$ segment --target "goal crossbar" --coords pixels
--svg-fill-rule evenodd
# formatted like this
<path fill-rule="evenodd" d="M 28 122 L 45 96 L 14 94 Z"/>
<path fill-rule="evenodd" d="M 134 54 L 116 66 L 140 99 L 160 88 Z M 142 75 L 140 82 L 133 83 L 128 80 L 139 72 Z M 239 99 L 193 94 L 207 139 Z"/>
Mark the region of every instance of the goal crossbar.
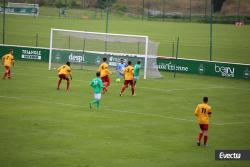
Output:
<path fill-rule="evenodd" d="M 132 37 L 145 38 L 149 37 L 147 36 L 138 35 L 122 34 L 110 33 L 94 32 L 86 31 L 72 30 L 60 29 L 52 28 L 51 31 L 55 31 L 68 32 L 75 32 L 89 34 L 105 35 L 116 36 Z"/>

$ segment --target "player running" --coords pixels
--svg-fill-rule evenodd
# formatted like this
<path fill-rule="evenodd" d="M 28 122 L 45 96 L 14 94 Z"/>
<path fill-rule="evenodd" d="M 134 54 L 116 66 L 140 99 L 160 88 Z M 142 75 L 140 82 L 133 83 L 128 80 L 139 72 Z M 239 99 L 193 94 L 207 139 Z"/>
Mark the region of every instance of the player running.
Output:
<path fill-rule="evenodd" d="M 120 81 L 121 79 L 122 77 L 123 79 L 123 71 L 126 66 L 126 64 L 125 64 L 123 59 L 120 59 L 120 63 L 118 63 L 118 65 L 116 67 L 117 77 L 116 81 Z"/>
<path fill-rule="evenodd" d="M 104 87 L 101 79 L 100 78 L 100 72 L 97 72 L 96 74 L 96 78 L 95 78 L 91 81 L 90 85 L 93 89 L 94 93 L 94 100 L 92 100 L 89 104 L 91 110 L 93 104 L 95 104 L 98 111 L 99 108 L 101 97 L 102 88 Z"/>
<path fill-rule="evenodd" d="M 5 81 L 7 76 L 8 76 L 8 79 L 11 79 L 11 72 L 10 70 L 11 64 L 14 68 L 14 62 L 13 49 L 9 49 L 9 53 L 3 56 L 2 59 L 2 63 L 5 67 L 5 70 L 3 78 Z"/>
<path fill-rule="evenodd" d="M 140 61 L 137 61 L 137 63 L 134 67 L 134 87 L 139 79 L 139 75 L 141 64 L 140 66 Z"/>
<path fill-rule="evenodd" d="M 64 65 L 63 65 L 57 69 L 59 78 L 58 83 L 57 90 L 61 89 L 60 88 L 60 85 L 62 80 L 66 80 L 67 82 L 67 90 L 68 92 L 70 85 L 70 83 L 69 76 L 72 81 L 71 69 L 70 66 L 70 62 L 68 62 Z"/>
<path fill-rule="evenodd" d="M 208 135 L 208 131 L 209 117 L 210 117 L 212 113 L 211 111 L 211 107 L 207 104 L 208 102 L 208 97 L 203 97 L 203 103 L 197 105 L 197 106 L 194 113 L 196 117 L 200 127 L 200 131 L 198 137 L 197 145 L 200 146 L 200 142 L 202 138 L 203 134 L 204 136 L 204 145 L 207 146 Z"/>
<path fill-rule="evenodd" d="M 103 63 L 99 66 L 98 71 L 100 72 L 100 76 L 104 87 L 103 87 L 102 91 L 103 95 L 107 90 L 107 89 L 110 84 L 110 80 L 109 75 L 112 74 L 110 70 L 108 68 L 108 64 L 105 62 L 107 62 L 107 58 L 103 58 Z"/>
<path fill-rule="evenodd" d="M 128 84 L 130 84 L 132 93 L 132 96 L 134 96 L 134 67 L 133 69 L 131 61 L 128 61 L 128 65 L 124 70 L 124 84 L 120 92 L 120 96 L 122 96 L 122 94 L 128 86 Z"/>

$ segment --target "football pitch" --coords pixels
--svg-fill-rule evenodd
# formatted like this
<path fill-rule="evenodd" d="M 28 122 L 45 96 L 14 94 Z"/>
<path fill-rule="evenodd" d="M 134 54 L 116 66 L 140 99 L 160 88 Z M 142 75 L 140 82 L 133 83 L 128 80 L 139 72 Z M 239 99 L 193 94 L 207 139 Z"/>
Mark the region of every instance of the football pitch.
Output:
<path fill-rule="evenodd" d="M 62 83 L 60 92 L 56 90 L 57 78 L 56 71 L 47 71 L 48 63 L 18 61 L 12 70 L 13 78 L 9 80 L 0 80 L 0 167 L 7 167 L 65 167 L 158 167 L 175 166 L 179 167 L 188 166 L 212 166 L 216 167 L 223 166 L 236 166 L 240 167 L 249 166 L 249 161 L 215 161 L 215 149 L 250 149 L 250 115 L 249 110 L 250 88 L 249 81 L 178 74 L 175 79 L 172 73 L 162 73 L 164 79 L 146 80 L 140 79 L 135 90 L 137 95 L 132 97 L 128 88 L 123 96 L 119 98 L 119 93 L 122 83 L 115 83 L 115 73 L 111 77 L 112 81 L 108 92 L 102 96 L 100 111 L 90 110 L 88 104 L 92 97 L 92 91 L 89 85 L 91 79 L 95 77 L 95 70 L 73 70 L 73 78 L 70 92 L 65 91 L 66 82 Z M 209 147 L 196 147 L 196 141 L 199 129 L 193 114 L 196 105 L 201 102 L 203 96 L 208 96 L 213 113 L 211 118 L 208 141 Z M 0 65 L 2 73 L 4 67 Z"/>

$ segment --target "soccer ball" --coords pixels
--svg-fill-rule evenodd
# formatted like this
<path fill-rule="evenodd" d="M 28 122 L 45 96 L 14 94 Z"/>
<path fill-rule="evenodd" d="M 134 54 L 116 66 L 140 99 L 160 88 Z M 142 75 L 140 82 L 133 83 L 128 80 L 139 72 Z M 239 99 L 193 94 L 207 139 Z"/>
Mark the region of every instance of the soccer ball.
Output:
<path fill-rule="evenodd" d="M 117 82 L 119 83 L 121 80 L 120 78 L 117 78 L 116 81 Z"/>

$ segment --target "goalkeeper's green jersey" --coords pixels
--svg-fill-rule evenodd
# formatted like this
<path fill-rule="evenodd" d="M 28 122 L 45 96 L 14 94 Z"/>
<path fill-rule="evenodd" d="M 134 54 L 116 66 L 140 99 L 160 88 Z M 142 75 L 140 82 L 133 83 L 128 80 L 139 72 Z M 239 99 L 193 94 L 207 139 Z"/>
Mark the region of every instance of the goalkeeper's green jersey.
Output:
<path fill-rule="evenodd" d="M 140 67 L 142 67 L 138 64 L 137 63 L 134 67 L 134 76 L 139 76 Z"/>
<path fill-rule="evenodd" d="M 95 78 L 91 81 L 90 85 L 93 89 L 94 93 L 98 94 L 102 92 L 102 88 L 104 87 L 102 83 L 102 80 L 98 77 Z"/>

